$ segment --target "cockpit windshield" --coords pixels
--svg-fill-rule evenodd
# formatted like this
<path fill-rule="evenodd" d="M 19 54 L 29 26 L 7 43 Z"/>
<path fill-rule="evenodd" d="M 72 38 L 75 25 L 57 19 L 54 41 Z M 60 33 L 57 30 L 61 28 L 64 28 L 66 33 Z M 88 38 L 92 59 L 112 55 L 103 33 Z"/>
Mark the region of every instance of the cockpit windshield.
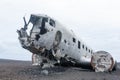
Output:
<path fill-rule="evenodd" d="M 33 25 L 37 23 L 36 22 L 40 19 L 40 17 L 33 15 L 31 15 L 30 20 L 30 21 Z"/>
<path fill-rule="evenodd" d="M 33 25 L 33 27 L 31 31 L 31 35 L 33 33 L 41 34 L 42 35 L 46 33 L 47 33 L 47 29 L 45 28 L 46 26 L 47 21 L 48 23 L 48 18 L 46 17 L 34 15 L 31 15 L 30 20 L 30 21 Z"/>
<path fill-rule="evenodd" d="M 31 15 L 29 22 L 30 24 L 29 23 L 27 27 L 28 27 L 29 31 L 30 31 L 30 35 L 32 35 L 34 33 L 34 36 L 35 36 L 35 34 L 39 34 L 42 35 L 48 32 L 50 27 L 52 28 L 52 27 L 55 27 L 55 21 L 52 19 L 48 17 L 45 16 L 39 16 L 39 15 Z M 30 28 L 30 26 L 32 26 L 32 29 L 30 30 L 29 28 Z M 48 24 L 45 23 L 48 23 Z M 28 33 L 29 33 L 27 30 Z M 32 25 L 31 24 L 32 24 Z M 49 25 L 48 24 L 49 24 Z M 49 27 L 49 28 L 48 27 Z"/>

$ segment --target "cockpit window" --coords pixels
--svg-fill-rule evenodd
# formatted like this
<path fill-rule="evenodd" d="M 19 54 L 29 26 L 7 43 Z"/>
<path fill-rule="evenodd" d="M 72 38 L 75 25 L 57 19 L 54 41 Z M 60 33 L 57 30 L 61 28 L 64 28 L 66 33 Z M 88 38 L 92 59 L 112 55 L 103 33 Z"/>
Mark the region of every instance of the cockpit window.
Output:
<path fill-rule="evenodd" d="M 51 19 L 50 20 L 49 24 L 54 27 L 55 27 L 55 21 Z"/>
<path fill-rule="evenodd" d="M 45 22 L 48 22 L 48 18 L 45 17 L 43 18 Z"/>
<path fill-rule="evenodd" d="M 36 22 L 41 18 L 33 15 L 31 15 L 30 21 L 33 25 L 36 24 Z"/>
<path fill-rule="evenodd" d="M 41 35 L 46 33 L 47 31 L 47 29 L 45 27 L 45 23 L 48 22 L 48 18 L 43 17 L 45 18 L 42 19 L 42 23 L 40 29 L 41 29 L 40 33 Z"/>

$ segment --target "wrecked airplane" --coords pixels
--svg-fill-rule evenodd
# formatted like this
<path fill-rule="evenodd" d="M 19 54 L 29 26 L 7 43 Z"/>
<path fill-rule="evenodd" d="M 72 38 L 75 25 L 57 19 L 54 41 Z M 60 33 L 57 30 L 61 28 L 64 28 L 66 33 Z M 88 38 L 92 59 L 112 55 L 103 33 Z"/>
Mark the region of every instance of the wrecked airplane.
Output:
<path fill-rule="evenodd" d="M 89 68 L 95 70 L 96 72 L 100 72 L 111 71 L 116 68 L 116 62 L 111 55 L 107 52 L 103 51 L 93 52 L 93 50 L 89 47 L 80 39 L 72 32 L 74 31 L 69 30 L 57 21 L 51 18 L 46 15 L 41 15 L 31 14 L 31 16 L 27 24 L 25 17 L 23 18 L 25 23 L 24 27 L 19 30 L 17 30 L 19 36 L 19 40 L 23 48 L 28 50 L 33 53 L 32 58 L 32 64 L 34 65 L 38 65 L 43 68 L 47 66 L 52 67 L 58 64 L 61 65 L 67 65 L 78 66 L 85 68 Z"/>

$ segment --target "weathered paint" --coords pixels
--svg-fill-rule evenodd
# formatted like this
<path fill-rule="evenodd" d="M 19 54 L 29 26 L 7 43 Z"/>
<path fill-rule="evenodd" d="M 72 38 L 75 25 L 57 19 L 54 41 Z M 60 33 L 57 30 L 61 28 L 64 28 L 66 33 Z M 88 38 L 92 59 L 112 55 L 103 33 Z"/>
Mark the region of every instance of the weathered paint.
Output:
<path fill-rule="evenodd" d="M 67 29 L 66 27 L 62 25 L 57 21 L 51 18 L 46 15 L 38 15 L 32 14 L 28 23 L 28 25 L 26 22 L 24 17 L 25 24 L 24 28 L 21 28 L 21 29 L 17 31 L 19 35 L 19 40 L 23 48 L 27 49 L 28 50 L 33 53 L 33 55 L 32 59 L 33 65 L 43 65 L 46 63 L 53 64 L 60 63 L 69 62 L 74 65 L 75 64 L 79 64 L 84 67 L 94 67 L 92 68 L 96 70 L 96 72 L 102 71 L 102 72 L 110 70 L 113 68 L 114 64 L 113 65 L 114 60 L 111 55 L 105 57 L 107 58 L 111 61 L 110 64 L 111 65 L 103 64 L 103 66 L 108 66 L 104 68 L 103 69 L 97 66 L 97 65 L 101 63 L 102 65 L 102 62 L 95 62 L 99 59 L 104 59 L 104 58 L 99 56 L 103 54 L 103 52 L 99 53 L 100 54 L 94 53 L 93 55 L 93 50 L 89 47 L 79 38 L 74 34 L 72 30 Z M 29 23 L 33 24 L 33 26 L 30 32 L 29 31 L 30 35 L 27 35 L 29 34 L 25 31 L 29 28 Z M 107 55 L 108 55 L 108 53 L 104 54 Z M 105 63 L 109 63 L 109 60 L 108 62 Z M 111 59 L 113 60 L 110 60 Z"/>

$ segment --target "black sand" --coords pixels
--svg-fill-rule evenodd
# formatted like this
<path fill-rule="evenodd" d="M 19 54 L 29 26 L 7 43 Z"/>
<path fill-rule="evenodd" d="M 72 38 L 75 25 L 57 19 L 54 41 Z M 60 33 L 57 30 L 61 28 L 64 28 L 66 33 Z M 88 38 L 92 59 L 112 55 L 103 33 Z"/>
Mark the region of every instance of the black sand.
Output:
<path fill-rule="evenodd" d="M 47 70 L 49 72 L 48 75 L 42 73 L 43 69 L 42 69 L 39 67 L 32 66 L 31 62 L 29 61 L 20 61 L 8 60 L 4 60 L 0 59 L 0 80 L 120 80 L 120 69 L 116 69 L 118 70 L 110 73 L 109 72 L 101 73 L 97 73 L 91 70 L 86 70 L 81 68 L 71 67 L 60 67 L 48 68 L 44 69 Z M 120 66 L 120 64 L 117 65 Z"/>

